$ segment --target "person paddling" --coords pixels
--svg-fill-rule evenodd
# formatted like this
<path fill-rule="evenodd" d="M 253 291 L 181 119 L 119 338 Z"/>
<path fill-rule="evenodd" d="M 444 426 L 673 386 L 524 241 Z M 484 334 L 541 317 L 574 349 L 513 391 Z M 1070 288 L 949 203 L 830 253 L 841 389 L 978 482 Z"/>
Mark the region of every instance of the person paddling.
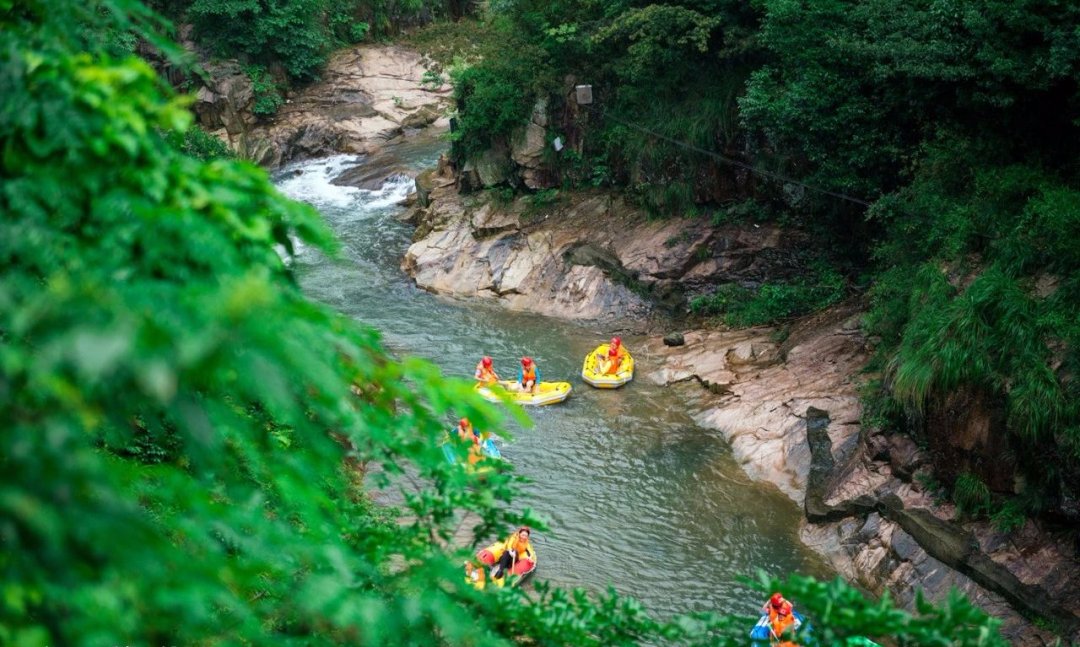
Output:
<path fill-rule="evenodd" d="M 467 418 L 464 417 L 459 420 L 456 430 L 460 439 L 469 443 L 468 463 L 472 465 L 482 460 L 481 437 Z"/>
<path fill-rule="evenodd" d="M 456 428 L 460 439 L 464 441 L 469 441 L 475 444 L 479 444 L 479 437 L 470 421 L 464 417 L 460 419 Z"/>
<path fill-rule="evenodd" d="M 531 570 L 536 561 L 536 556 L 530 541 L 531 529 L 522 525 L 504 544 L 504 551 L 491 571 L 491 577 L 497 580 L 508 574 L 514 574 L 521 575 Z"/>
<path fill-rule="evenodd" d="M 464 563 L 465 581 L 478 589 L 484 589 L 486 585 L 486 575 L 484 569 L 467 560 Z"/>
<path fill-rule="evenodd" d="M 784 641 L 787 645 L 787 641 L 793 639 L 797 630 L 801 626 L 801 622 L 795 615 L 792 604 L 783 597 L 781 593 L 775 592 L 763 606 L 762 612 L 768 614 L 771 639 L 776 642 Z"/>

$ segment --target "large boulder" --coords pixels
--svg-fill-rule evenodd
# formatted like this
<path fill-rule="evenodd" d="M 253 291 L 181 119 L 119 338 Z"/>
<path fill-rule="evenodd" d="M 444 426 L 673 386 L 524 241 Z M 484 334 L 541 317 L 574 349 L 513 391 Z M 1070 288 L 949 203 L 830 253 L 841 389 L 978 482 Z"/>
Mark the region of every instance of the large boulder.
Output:
<path fill-rule="evenodd" d="M 844 329 L 843 323 L 852 313 L 850 308 L 828 311 L 810 322 L 794 326 L 784 348 L 772 338 L 772 330 L 763 328 L 727 331 L 689 331 L 684 334 L 685 345 L 672 347 L 658 338 L 647 343 L 640 353 L 653 359 L 643 377 L 658 384 L 699 383 L 713 395 L 701 395 L 692 414 L 699 425 L 721 432 L 730 443 L 733 455 L 751 478 L 772 483 L 796 502 L 803 505 L 811 466 L 811 453 L 806 432 L 808 408 L 826 411 L 831 419 L 827 431 L 831 445 L 843 448 L 859 436 L 860 401 L 857 385 L 849 379 L 863 367 L 868 356 L 862 336 Z"/>
<path fill-rule="evenodd" d="M 442 236 L 442 229 L 462 229 L 473 239 L 514 235 L 505 227 L 486 224 L 498 221 L 498 212 L 523 215 L 530 232 L 543 233 L 543 247 L 529 247 L 529 253 L 543 257 L 535 266 L 543 269 L 515 288 L 522 291 L 521 302 L 527 309 L 544 314 L 571 310 L 548 298 L 573 273 L 575 286 L 593 285 L 581 295 L 604 302 L 571 308 L 579 317 L 606 311 L 615 316 L 628 314 L 610 310 L 622 302 L 638 314 L 650 310 L 650 303 L 671 311 L 685 306 L 684 287 L 700 291 L 718 283 L 735 283 L 750 286 L 797 273 L 805 256 L 805 234 L 772 226 L 741 228 L 731 224 L 713 227 L 707 219 L 651 219 L 641 208 L 628 204 L 622 197 L 603 192 L 583 192 L 556 196 L 550 203 L 541 203 L 532 195 L 502 203 L 496 195 L 474 195 L 481 190 L 511 180 L 496 148 L 488 154 L 465 164 L 456 174 L 457 190 L 431 192 L 430 220 L 445 223 L 438 226 L 421 225 L 412 254 L 423 248 L 423 261 L 413 257 L 405 265 L 415 270 L 429 265 L 439 273 L 421 271 L 414 276 L 420 286 L 437 292 L 450 289 L 456 296 L 502 294 L 483 281 L 446 276 L 458 272 L 471 275 L 491 262 L 477 246 L 450 247 L 421 240 L 429 234 Z M 756 348 L 749 347 L 735 351 L 731 361 L 756 361 Z M 467 214 L 460 220 L 438 215 L 443 212 Z M 470 213 L 484 209 L 484 218 L 473 218 Z M 508 262 L 500 256 L 495 262 Z"/>
<path fill-rule="evenodd" d="M 434 169 L 428 169 L 418 174 L 414 180 L 418 203 L 421 207 L 426 208 L 430 206 L 430 193 L 435 188 L 437 179 L 437 171 Z"/>
<path fill-rule="evenodd" d="M 509 156 L 516 167 L 516 173 L 526 187 L 535 190 L 555 187 L 558 183 L 558 176 L 549 166 L 545 158 L 549 125 L 550 121 L 548 114 L 548 101 L 546 97 L 538 100 L 534 106 L 528 124 L 514 131 L 510 138 Z"/>
<path fill-rule="evenodd" d="M 453 186 L 435 187 L 430 194 L 431 203 L 402 264 L 422 288 L 438 293 L 496 299 L 510 308 L 575 319 L 608 320 L 618 318 L 640 319 L 650 311 L 649 304 L 624 281 L 616 279 L 622 263 L 614 255 L 604 263 L 594 263 L 596 257 L 573 253 L 583 240 L 596 236 L 596 224 L 605 218 L 615 219 L 608 196 L 592 195 L 565 204 L 559 203 L 542 208 L 522 199 L 504 205 L 463 197 Z M 597 249 L 612 247 L 621 228 L 611 226 L 595 245 Z M 480 172 L 473 170 L 458 176 L 459 183 Z M 640 225 L 647 229 L 658 226 L 643 220 Z"/>
<path fill-rule="evenodd" d="M 236 61 L 220 61 L 207 64 L 204 68 L 210 81 L 195 93 L 195 100 L 192 109 L 205 129 L 212 131 L 224 129 L 229 136 L 236 137 L 245 132 L 257 121 L 251 110 L 254 104 L 254 87 L 250 78 Z"/>
<path fill-rule="evenodd" d="M 895 475 L 905 480 L 910 481 L 917 470 L 926 464 L 926 457 L 915 442 L 908 436 L 901 434 L 894 434 L 887 439 L 887 454 L 890 466 Z"/>
<path fill-rule="evenodd" d="M 505 152 L 498 148 L 494 148 L 486 151 L 474 161 L 475 168 L 481 186 L 485 188 L 491 188 L 507 182 L 510 172 L 510 168 L 506 160 Z"/>
<path fill-rule="evenodd" d="M 519 167 L 518 171 L 524 184 L 531 189 L 537 189 L 548 188 L 555 185 L 551 178 L 553 174 L 546 172 L 543 156 L 545 151 L 546 144 L 545 140 L 546 132 L 542 126 L 531 122 L 523 128 L 516 131 L 511 139 L 511 159 Z"/>

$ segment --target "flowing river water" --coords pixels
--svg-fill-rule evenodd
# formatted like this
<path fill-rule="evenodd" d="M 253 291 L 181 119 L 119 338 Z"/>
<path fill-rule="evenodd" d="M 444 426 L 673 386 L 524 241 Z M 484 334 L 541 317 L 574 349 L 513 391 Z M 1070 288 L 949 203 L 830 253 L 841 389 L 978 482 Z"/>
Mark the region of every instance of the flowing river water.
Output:
<path fill-rule="evenodd" d="M 609 336 L 602 330 L 560 320 L 509 312 L 487 302 L 449 300 L 419 290 L 398 266 L 410 241 L 411 227 L 398 221 L 399 203 L 412 188 L 412 180 L 391 179 L 376 192 L 332 185 L 330 180 L 363 160 L 342 156 L 295 164 L 278 172 L 276 184 L 285 194 L 318 207 L 342 242 L 342 260 L 332 261 L 312 250 L 300 247 L 294 265 L 305 293 L 380 331 L 392 352 L 423 357 L 436 363 L 447 374 L 469 377 L 480 355 L 490 355 L 504 375 L 516 374 L 516 362 L 525 353 L 535 358 L 546 380 L 571 381 L 574 393 L 563 404 L 528 409 L 534 425 L 527 429 L 511 428 L 514 440 L 502 442 L 502 453 L 529 480 L 521 502 L 549 521 L 550 530 L 533 536 L 539 559 L 538 576 L 558 586 L 604 591 L 609 586 L 640 601 L 657 617 L 698 610 L 752 616 L 762 598 L 739 580 L 760 568 L 775 576 L 795 572 L 829 578 L 833 573 L 796 537 L 801 510 L 774 487 L 753 483 L 742 472 L 720 434 L 695 426 L 679 393 L 637 379 L 618 391 L 596 390 L 580 381 L 580 366 L 586 353 Z M 431 144 L 400 153 L 412 168 L 432 167 L 440 150 Z M 647 369 L 647 358 L 638 358 L 639 376 Z M 633 353 L 635 338 L 623 337 Z"/>

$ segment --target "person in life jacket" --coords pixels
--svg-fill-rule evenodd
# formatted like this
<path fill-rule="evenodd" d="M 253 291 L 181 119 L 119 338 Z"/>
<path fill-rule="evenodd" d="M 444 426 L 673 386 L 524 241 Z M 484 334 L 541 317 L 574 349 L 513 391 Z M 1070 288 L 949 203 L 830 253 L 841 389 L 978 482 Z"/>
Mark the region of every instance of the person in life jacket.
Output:
<path fill-rule="evenodd" d="M 470 561 L 464 561 L 465 581 L 478 589 L 483 590 L 486 585 L 486 577 L 485 570 Z"/>
<path fill-rule="evenodd" d="M 460 438 L 474 443 L 479 444 L 480 440 L 480 436 L 475 430 L 469 419 L 464 417 L 460 419 L 456 429 Z"/>
<path fill-rule="evenodd" d="M 796 632 L 802 623 L 794 614 L 793 605 L 777 591 L 769 599 L 761 610 L 769 616 L 770 635 L 773 641 L 783 644 L 795 644 L 787 642 L 794 638 Z"/>
<path fill-rule="evenodd" d="M 600 374 L 617 374 L 626 354 L 626 352 L 621 343 L 621 339 L 615 335 L 610 342 L 606 356 L 602 357 L 599 363 Z"/>
<path fill-rule="evenodd" d="M 538 384 L 540 380 L 540 372 L 534 361 L 529 357 L 523 357 L 521 361 L 521 369 L 519 375 L 518 385 L 520 390 L 524 391 L 526 390 L 536 394 Z"/>
<path fill-rule="evenodd" d="M 601 374 L 617 374 L 626 355 L 625 348 L 622 346 L 620 337 L 614 336 L 608 346 L 608 350 L 606 355 L 598 355 L 598 369 Z"/>
<path fill-rule="evenodd" d="M 531 530 L 526 526 L 522 526 L 502 544 L 504 549 L 498 561 L 491 570 L 491 578 L 498 579 L 504 577 L 507 573 L 512 574 L 522 575 L 532 570 L 536 562 L 536 555 L 530 542 Z"/>
<path fill-rule="evenodd" d="M 484 356 L 477 365 L 474 376 L 478 382 L 488 384 L 497 382 L 500 378 L 493 368 L 493 362 L 491 356 Z"/>
<path fill-rule="evenodd" d="M 468 419 L 464 417 L 460 419 L 456 430 L 460 439 L 464 441 L 470 442 L 469 449 L 468 461 L 470 465 L 474 464 L 482 459 L 481 442 L 480 434 L 476 432 L 472 424 Z"/>

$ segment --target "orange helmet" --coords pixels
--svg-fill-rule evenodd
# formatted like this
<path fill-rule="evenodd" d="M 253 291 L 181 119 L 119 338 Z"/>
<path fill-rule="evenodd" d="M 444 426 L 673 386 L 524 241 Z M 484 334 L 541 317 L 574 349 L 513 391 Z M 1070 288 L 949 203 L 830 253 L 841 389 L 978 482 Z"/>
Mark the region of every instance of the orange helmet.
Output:
<path fill-rule="evenodd" d="M 491 367 L 493 362 L 492 363 L 492 358 L 489 356 L 484 356 L 481 361 L 482 365 L 485 367 Z"/>
<path fill-rule="evenodd" d="M 534 361 L 529 357 L 523 357 L 521 361 L 522 365 L 525 366 L 529 366 Z"/>
<path fill-rule="evenodd" d="M 611 346 L 616 347 L 617 347 L 621 345 L 621 339 L 617 336 L 616 336 L 612 338 L 611 342 Z"/>
<path fill-rule="evenodd" d="M 785 601 L 781 593 L 777 592 L 772 595 L 770 599 L 770 603 L 772 607 L 778 609 L 782 606 Z"/>

